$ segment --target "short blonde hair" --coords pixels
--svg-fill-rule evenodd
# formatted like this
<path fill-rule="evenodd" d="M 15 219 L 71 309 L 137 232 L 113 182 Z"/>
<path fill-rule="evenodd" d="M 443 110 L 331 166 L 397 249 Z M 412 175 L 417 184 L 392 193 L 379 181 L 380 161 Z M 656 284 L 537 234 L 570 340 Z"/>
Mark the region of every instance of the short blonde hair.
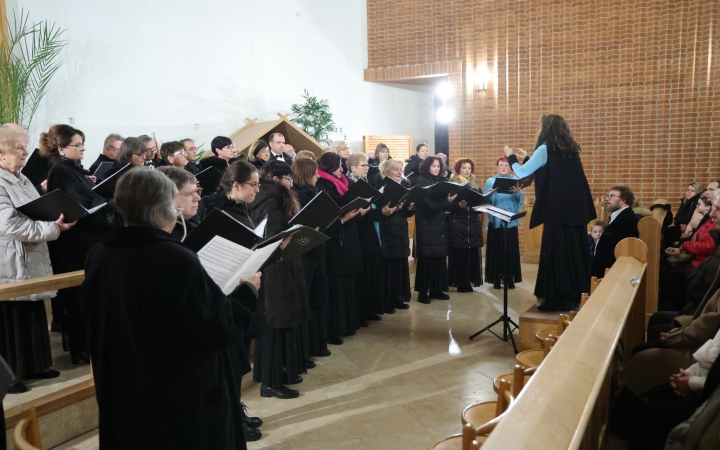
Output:
<path fill-rule="evenodd" d="M 379 167 L 379 171 L 382 178 L 387 177 L 387 172 L 393 169 L 397 168 L 402 169 L 403 165 L 402 161 L 389 159 L 380 163 Z"/>
<path fill-rule="evenodd" d="M 351 150 L 346 142 L 342 140 L 337 140 L 339 141 L 333 141 L 330 147 L 330 151 L 334 153 L 338 153 L 341 150 L 346 149 Z"/>
<path fill-rule="evenodd" d="M 296 160 L 299 159 L 309 159 L 316 160 L 316 156 L 315 155 L 312 151 L 306 150 L 301 150 L 296 153 Z"/>
<path fill-rule="evenodd" d="M 368 159 L 366 154 L 360 153 L 356 153 L 354 154 L 350 154 L 347 159 L 346 163 L 346 167 L 350 169 L 354 166 L 358 166 L 362 160 L 366 161 L 366 163 Z"/>

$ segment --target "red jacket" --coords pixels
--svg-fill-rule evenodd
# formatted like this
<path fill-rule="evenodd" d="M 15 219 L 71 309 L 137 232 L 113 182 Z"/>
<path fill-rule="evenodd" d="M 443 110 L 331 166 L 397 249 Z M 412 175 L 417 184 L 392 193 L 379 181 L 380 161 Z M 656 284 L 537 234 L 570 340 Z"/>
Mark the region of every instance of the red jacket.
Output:
<path fill-rule="evenodd" d="M 696 232 L 691 241 L 688 241 L 682 244 L 681 249 L 694 255 L 693 259 L 690 261 L 693 266 L 696 267 L 703 261 L 716 252 L 716 244 L 709 231 L 715 228 L 715 224 L 712 220 L 708 220 Z"/>

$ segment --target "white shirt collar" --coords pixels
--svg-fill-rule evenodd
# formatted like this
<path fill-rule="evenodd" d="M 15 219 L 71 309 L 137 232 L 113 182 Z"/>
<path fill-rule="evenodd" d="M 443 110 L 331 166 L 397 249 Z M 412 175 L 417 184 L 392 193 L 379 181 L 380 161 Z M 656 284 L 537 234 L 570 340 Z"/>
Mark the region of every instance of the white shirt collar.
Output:
<path fill-rule="evenodd" d="M 630 207 L 628 206 L 626 206 L 622 208 L 612 213 L 611 212 L 609 223 L 612 223 L 619 214 L 626 209 Z"/>

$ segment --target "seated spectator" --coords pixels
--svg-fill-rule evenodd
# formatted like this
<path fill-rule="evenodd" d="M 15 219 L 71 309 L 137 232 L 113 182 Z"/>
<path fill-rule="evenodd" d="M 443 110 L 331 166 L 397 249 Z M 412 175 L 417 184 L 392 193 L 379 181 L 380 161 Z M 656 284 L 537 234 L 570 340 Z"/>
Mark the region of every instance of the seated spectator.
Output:
<path fill-rule="evenodd" d="M 637 217 L 638 221 L 646 217 L 652 216 L 652 211 L 648 208 L 643 208 L 638 198 L 635 198 L 635 200 L 632 206 L 633 211 Z"/>
<path fill-rule="evenodd" d="M 605 229 L 607 225 L 605 221 L 599 220 L 595 220 L 592 225 L 590 234 L 588 232 L 588 244 L 591 255 L 594 255 L 597 244 Z"/>
<path fill-rule="evenodd" d="M 114 200 L 125 226 L 115 228 L 88 254 L 85 266 L 85 280 L 81 287 L 82 316 L 87 328 L 100 418 L 100 448 L 108 449 L 245 449 L 239 394 L 233 371 L 229 345 L 240 342 L 251 319 L 260 285 L 259 273 L 246 281 L 238 280 L 238 285 L 227 297 L 206 272 L 195 253 L 186 248 L 170 235 L 176 221 L 174 205 L 177 189 L 167 177 L 155 171 L 132 169 L 117 184 Z"/>
<path fill-rule="evenodd" d="M 638 237 L 639 233 L 637 228 L 638 220 L 631 207 L 636 197 L 627 186 L 617 185 L 612 187 L 606 198 L 605 210 L 610 214 L 608 224 L 596 245 L 592 266 L 592 275 L 602 279 L 605 273 L 605 269 L 610 268 L 615 261 L 615 246 L 622 240 L 629 237 Z"/>
<path fill-rule="evenodd" d="M 693 215 L 685 230 L 680 237 L 680 241 L 691 239 L 699 227 L 703 225 L 709 218 L 708 214 L 712 206 L 712 199 L 708 199 L 704 197 L 701 197 L 697 204 Z"/>
<path fill-rule="evenodd" d="M 171 234 L 182 242 L 185 238 L 199 223 L 196 217 L 200 199 L 201 199 L 197 180 L 194 175 L 183 169 L 176 167 L 165 166 L 157 169 L 172 180 L 176 186 L 178 191 L 174 205 L 179 214 L 174 228 Z"/>
<path fill-rule="evenodd" d="M 700 184 L 695 182 L 688 185 L 684 197 L 681 199 L 680 204 L 674 219 L 674 224 L 679 227 L 681 232 L 684 232 L 694 212 L 699 199 L 704 192 Z"/>
<path fill-rule="evenodd" d="M 706 198 L 711 201 L 715 201 L 713 199 L 715 191 L 719 189 L 720 187 L 720 180 L 718 181 L 711 181 L 703 191 L 702 196 L 702 197 Z"/>

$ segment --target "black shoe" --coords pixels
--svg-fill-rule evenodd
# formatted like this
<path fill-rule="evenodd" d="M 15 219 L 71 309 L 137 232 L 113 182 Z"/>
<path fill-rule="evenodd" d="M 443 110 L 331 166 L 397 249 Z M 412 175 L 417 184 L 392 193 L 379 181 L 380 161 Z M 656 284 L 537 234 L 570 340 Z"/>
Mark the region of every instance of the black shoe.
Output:
<path fill-rule="evenodd" d="M 83 363 L 90 363 L 90 357 L 89 352 L 85 351 L 74 353 L 71 350 L 71 360 L 72 364 L 80 364 L 80 361 L 83 361 Z"/>
<path fill-rule="evenodd" d="M 431 293 L 429 297 L 429 298 L 433 299 L 444 300 L 449 300 L 450 297 L 442 292 L 438 292 L 440 293 Z"/>
<path fill-rule="evenodd" d="M 510 283 L 509 285 L 508 283 L 508 289 L 515 289 L 515 285 L 514 283 Z"/>
<path fill-rule="evenodd" d="M 298 375 L 297 377 L 293 379 L 288 381 L 287 385 L 292 385 L 299 384 L 303 382 L 303 380 L 302 376 Z"/>
<path fill-rule="evenodd" d="M 386 309 L 385 312 L 387 314 L 395 314 L 395 308 L 391 308 L 393 307 Z"/>
<path fill-rule="evenodd" d="M 36 374 L 29 376 L 26 378 L 33 379 L 49 379 L 58 377 L 60 374 L 60 372 L 56 370 L 50 369 L 49 370 Z"/>
<path fill-rule="evenodd" d="M 501 289 L 501 287 L 499 283 L 496 283 L 493 285 L 493 289 L 499 289 L 497 290 Z"/>
<path fill-rule="evenodd" d="M 358 325 L 361 327 L 368 327 L 369 325 L 367 321 L 361 320 L 363 321 L 360 321 Z"/>
<path fill-rule="evenodd" d="M 24 393 L 30 390 L 30 388 L 29 388 L 21 382 L 15 383 L 17 384 L 12 385 L 7 389 L 7 393 L 10 394 L 17 394 Z"/>
<path fill-rule="evenodd" d="M 263 423 L 262 419 L 258 417 L 247 417 L 247 406 L 241 401 L 241 406 L 242 410 L 241 411 L 243 423 L 248 427 L 253 428 L 259 428 Z"/>
<path fill-rule="evenodd" d="M 306 367 L 307 369 L 311 369 L 316 367 L 316 363 L 313 361 L 308 359 L 307 361 L 306 359 Z"/>
<path fill-rule="evenodd" d="M 320 352 L 316 354 L 314 354 L 311 356 L 318 357 L 327 357 L 331 355 L 331 351 L 326 349 L 326 350 Z M 336 344 L 339 345 L 341 344 Z"/>
<path fill-rule="evenodd" d="M 62 332 L 62 323 L 58 321 L 51 321 L 51 325 L 50 330 L 52 332 Z"/>
<path fill-rule="evenodd" d="M 273 388 L 268 386 L 262 385 L 261 388 L 261 397 L 275 397 L 281 399 L 291 399 L 299 397 L 299 391 L 290 389 L 284 386 L 281 386 L 277 388 Z"/>
<path fill-rule="evenodd" d="M 351 331 L 343 335 L 344 336 L 346 337 L 353 336 L 358 332 L 354 330 L 352 331 Z"/>
<path fill-rule="evenodd" d="M 418 297 L 418 302 L 425 304 L 430 304 L 431 302 L 431 301 L 427 294 L 419 294 Z"/>
<path fill-rule="evenodd" d="M 409 305 L 404 303 L 403 303 L 396 305 L 395 308 L 398 309 L 405 310 L 409 309 Z"/>
<path fill-rule="evenodd" d="M 381 318 L 380 315 L 375 315 L 373 316 L 368 318 L 368 320 L 373 321 L 378 321 L 382 320 L 382 316 Z"/>
<path fill-rule="evenodd" d="M 327 341 L 329 343 L 327 344 L 338 345 L 342 345 L 344 341 L 340 338 L 336 336 L 337 337 L 329 337 Z"/>
<path fill-rule="evenodd" d="M 243 423 L 243 428 L 245 440 L 247 442 L 253 442 L 261 439 L 262 435 L 261 431 L 255 428 L 251 427 L 246 423 Z"/>

